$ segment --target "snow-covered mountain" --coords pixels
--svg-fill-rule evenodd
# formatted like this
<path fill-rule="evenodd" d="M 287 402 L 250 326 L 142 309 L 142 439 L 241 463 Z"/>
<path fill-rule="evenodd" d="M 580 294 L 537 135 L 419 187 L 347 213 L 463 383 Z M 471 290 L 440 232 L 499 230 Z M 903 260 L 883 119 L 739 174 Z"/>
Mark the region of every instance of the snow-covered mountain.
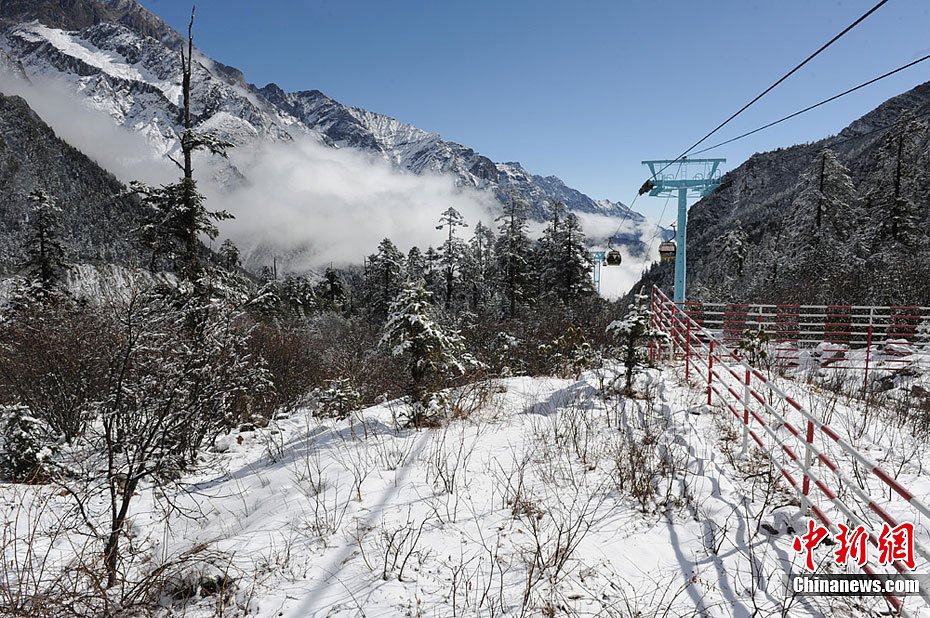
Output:
<path fill-rule="evenodd" d="M 238 145 L 262 141 L 286 141 L 307 136 L 333 147 L 358 149 L 382 157 L 397 168 L 417 174 L 436 173 L 451 175 L 458 186 L 490 190 L 501 203 L 514 196 L 530 205 L 532 218 L 544 219 L 553 200 L 561 200 L 572 211 L 625 218 L 634 223 L 644 219 L 618 202 L 596 201 L 553 176 L 536 176 L 517 163 L 496 163 L 472 149 L 393 118 L 342 104 L 316 90 L 287 93 L 272 83 L 260 89 L 248 83 L 241 72 L 200 54 L 196 55 L 193 98 L 196 123 L 199 129 L 212 131 Z M 0 2 L 0 49 L 21 66 L 28 77 L 46 76 L 64 79 L 94 107 L 109 114 L 117 124 L 145 135 L 158 153 L 167 153 L 176 147 L 180 130 L 180 73 L 177 50 L 182 38 L 155 16 L 131 0 L 18 0 Z"/>

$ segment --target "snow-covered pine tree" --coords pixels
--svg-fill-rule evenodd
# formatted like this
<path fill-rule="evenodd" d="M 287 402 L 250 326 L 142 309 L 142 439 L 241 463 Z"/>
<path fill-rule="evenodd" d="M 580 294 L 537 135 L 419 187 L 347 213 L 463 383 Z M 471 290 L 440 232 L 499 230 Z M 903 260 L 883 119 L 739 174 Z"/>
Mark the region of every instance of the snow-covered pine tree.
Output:
<path fill-rule="evenodd" d="M 377 322 L 383 322 L 389 314 L 390 306 L 403 288 L 404 283 L 405 261 L 404 256 L 390 239 L 385 238 L 379 245 L 377 253 L 369 256 L 366 266 L 364 282 L 366 306 L 371 319 Z"/>
<path fill-rule="evenodd" d="M 591 272 L 593 265 L 591 256 L 585 245 L 585 237 L 579 220 L 574 213 L 568 213 L 561 202 L 553 203 L 552 218 L 536 248 L 536 260 L 539 270 L 541 294 L 551 299 L 557 299 L 567 303 L 572 303 L 595 292 Z"/>
<path fill-rule="evenodd" d="M 572 302 L 595 293 L 593 281 L 591 274 L 593 266 L 591 255 L 585 245 L 585 238 L 580 221 L 574 213 L 568 213 L 564 219 L 560 236 L 558 274 L 559 298 Z"/>
<path fill-rule="evenodd" d="M 439 275 L 440 261 L 441 257 L 438 251 L 430 245 L 423 254 L 425 267 L 424 272 L 424 278 L 426 289 L 433 294 L 434 298 L 443 294 L 443 283 Z"/>
<path fill-rule="evenodd" d="M 457 227 L 469 227 L 461 214 L 451 206 L 441 214 L 439 225 L 435 229 L 447 231 L 447 237 L 440 249 L 441 261 L 445 284 L 444 306 L 447 310 L 451 309 L 457 275 L 459 271 L 465 250 L 465 243 L 454 234 Z"/>
<path fill-rule="evenodd" d="M 619 343 L 621 347 L 621 355 L 625 368 L 623 393 L 628 396 L 633 394 L 633 376 L 635 372 L 642 368 L 646 358 L 641 347 L 649 341 L 663 342 L 669 339 L 667 335 L 653 327 L 653 314 L 649 296 L 641 291 L 635 295 L 626 315 L 620 320 L 613 321 L 608 325 L 607 330 Z"/>
<path fill-rule="evenodd" d="M 180 48 L 180 59 L 182 71 L 182 117 L 184 129 L 180 142 L 182 162 L 168 156 L 182 172 L 182 177 L 177 183 L 155 187 L 136 181 L 130 183 L 130 193 L 141 196 L 143 205 L 148 207 L 148 219 L 142 228 L 142 240 L 152 248 L 152 269 L 157 268 L 159 260 L 167 259 L 180 268 L 180 272 L 185 279 L 191 282 L 196 281 L 200 268 L 200 234 L 204 235 L 213 240 L 219 235 L 215 222 L 233 218 L 231 214 L 223 210 L 211 211 L 206 208 L 204 195 L 198 191 L 194 177 L 192 159 L 195 152 L 203 150 L 224 157 L 232 144 L 209 134 L 194 131 L 191 114 L 191 87 L 193 52 L 193 35 L 194 12 L 193 8 L 188 30 L 187 48 L 182 44 Z"/>
<path fill-rule="evenodd" d="M 344 419 L 361 406 L 361 397 L 359 393 L 354 387 L 349 379 L 345 378 L 327 380 L 325 387 L 316 391 L 316 398 L 319 404 L 318 411 L 318 416 L 329 418 Z"/>
<path fill-rule="evenodd" d="M 316 295 L 321 303 L 322 307 L 330 311 L 338 311 L 343 309 L 346 299 L 346 291 L 345 286 L 337 271 L 331 267 L 327 267 L 321 280 L 317 286 Z"/>
<path fill-rule="evenodd" d="M 511 199 L 504 207 L 504 213 L 496 219 L 500 223 L 498 236 L 495 246 L 495 255 L 499 277 L 499 293 L 502 298 L 506 315 L 511 318 L 516 317 L 519 304 L 528 300 L 531 277 L 530 261 L 532 257 L 532 244 L 527 232 L 527 220 L 524 205 L 511 195 Z"/>
<path fill-rule="evenodd" d="M 409 422 L 416 427 L 434 421 L 439 412 L 432 404 L 436 378 L 453 373 L 463 373 L 468 366 L 476 364 L 473 358 L 465 350 L 463 339 L 457 331 L 448 330 L 440 324 L 435 314 L 436 310 L 431 301 L 431 295 L 425 288 L 422 281 L 415 285 L 406 287 L 391 306 L 390 314 L 384 327 L 380 345 L 388 349 L 393 357 L 405 358 L 409 372 L 407 393 L 411 407 Z"/>
<path fill-rule="evenodd" d="M 494 288 L 496 271 L 496 263 L 493 252 L 494 242 L 494 235 L 492 230 L 479 221 L 476 225 L 463 257 L 461 269 L 461 277 L 468 302 L 468 307 L 471 311 L 482 312 L 486 310 Z"/>
<path fill-rule="evenodd" d="M 53 197 L 43 190 L 35 190 L 30 195 L 32 233 L 27 237 L 26 244 L 27 261 L 25 265 L 26 287 L 26 297 L 33 299 L 48 299 L 61 293 L 61 280 L 66 270 L 65 253 L 61 238 L 61 211 Z"/>
<path fill-rule="evenodd" d="M 240 253 L 238 248 L 233 241 L 227 238 L 222 243 L 218 251 L 221 265 L 227 270 L 234 271 L 240 267 Z"/>
<path fill-rule="evenodd" d="M 426 270 L 426 261 L 421 251 L 417 246 L 413 246 L 409 251 L 407 255 L 406 270 L 405 269 L 406 281 L 409 283 L 414 283 L 425 278 Z"/>
<path fill-rule="evenodd" d="M 39 483 L 45 481 L 49 473 L 48 468 L 52 462 L 55 444 L 51 430 L 46 424 L 32 415 L 27 407 L 20 405 L 2 405 L 0 409 L 0 478 L 9 482 L 22 483 Z"/>
<path fill-rule="evenodd" d="M 923 189 L 928 183 L 927 178 L 930 155 L 927 151 L 928 125 L 908 111 L 902 114 L 892 130 L 888 131 L 874 154 L 873 172 L 865 180 L 865 209 L 870 220 L 868 244 L 868 279 L 872 284 L 870 301 L 882 304 L 899 304 L 916 302 L 925 295 L 918 291 L 924 285 L 926 269 L 930 264 L 926 239 L 921 227 L 921 211 L 927 198 Z"/>
<path fill-rule="evenodd" d="M 869 211 L 876 234 L 873 238 L 872 250 L 886 250 L 889 243 L 902 247 L 914 247 L 920 234 L 920 220 L 919 205 L 921 188 L 926 185 L 927 170 L 921 164 L 927 156 L 922 152 L 927 140 L 928 125 L 915 117 L 912 112 L 904 112 L 893 129 L 887 133 L 875 155 L 877 172 L 869 180 L 870 189 L 866 195 Z"/>
<path fill-rule="evenodd" d="M 551 204 L 551 214 L 547 225 L 542 235 L 533 247 L 532 263 L 534 267 L 533 277 L 536 281 L 536 292 L 539 297 L 557 297 L 561 267 L 559 262 L 561 245 L 562 224 L 566 211 L 564 206 L 561 202 L 557 201 Z"/>

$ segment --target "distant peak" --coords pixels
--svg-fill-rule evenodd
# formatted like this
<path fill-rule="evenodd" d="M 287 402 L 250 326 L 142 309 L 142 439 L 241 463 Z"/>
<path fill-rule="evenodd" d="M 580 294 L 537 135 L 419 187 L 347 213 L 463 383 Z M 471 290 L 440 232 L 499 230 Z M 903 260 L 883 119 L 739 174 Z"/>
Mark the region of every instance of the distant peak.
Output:
<path fill-rule="evenodd" d="M 180 36 L 163 21 L 133 0 L 0 0 L 0 18 L 20 22 L 36 21 L 48 27 L 70 31 L 77 31 L 103 23 L 119 23 L 141 34 L 174 46 L 181 40 Z"/>

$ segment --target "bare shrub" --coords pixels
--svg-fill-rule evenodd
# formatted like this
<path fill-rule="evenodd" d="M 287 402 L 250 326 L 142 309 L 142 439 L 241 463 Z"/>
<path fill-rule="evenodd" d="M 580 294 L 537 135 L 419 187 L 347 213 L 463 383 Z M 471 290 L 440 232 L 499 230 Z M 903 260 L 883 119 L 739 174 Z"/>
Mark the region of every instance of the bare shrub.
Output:
<path fill-rule="evenodd" d="M 91 416 L 90 403 L 105 399 L 107 392 L 107 367 L 101 363 L 100 349 L 113 343 L 106 316 L 82 306 L 63 303 L 59 304 L 38 304 L 12 315 L 11 319 L 0 323 L 0 404 L 27 406 L 35 416 L 47 424 L 54 433 L 70 443 L 82 434 Z"/>
<path fill-rule="evenodd" d="M 556 593 L 559 584 L 570 572 L 570 564 L 578 547 L 593 527 L 603 519 L 603 515 L 598 513 L 606 494 L 603 486 L 578 486 L 569 492 L 557 492 L 542 511 L 522 518 L 526 526 L 529 542 L 520 550 L 526 570 L 526 574 L 522 599 L 522 615 L 526 615 L 534 607 L 542 607 L 544 612 L 553 607 L 552 596 Z M 544 582 L 548 589 L 548 598 L 541 598 L 546 593 L 538 588 Z"/>

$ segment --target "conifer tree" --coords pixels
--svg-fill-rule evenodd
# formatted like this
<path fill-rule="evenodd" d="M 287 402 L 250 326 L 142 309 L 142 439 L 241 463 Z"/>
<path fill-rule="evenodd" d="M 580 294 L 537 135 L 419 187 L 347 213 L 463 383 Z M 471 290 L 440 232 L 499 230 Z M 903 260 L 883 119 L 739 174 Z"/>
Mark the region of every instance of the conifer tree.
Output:
<path fill-rule="evenodd" d="M 345 306 L 346 294 L 345 287 L 336 270 L 329 266 L 325 271 L 323 276 L 317 288 L 317 295 L 322 302 L 324 307 L 331 311 L 341 310 Z"/>
<path fill-rule="evenodd" d="M 370 317 L 377 322 L 383 322 L 387 317 L 390 306 L 403 288 L 405 268 L 405 259 L 403 255 L 390 239 L 385 238 L 379 245 L 377 253 L 368 257 L 365 275 L 365 297 Z"/>
<path fill-rule="evenodd" d="M 32 232 L 27 239 L 27 251 L 26 274 L 32 294 L 46 297 L 58 291 L 66 266 L 64 258 L 64 248 L 60 239 L 61 229 L 60 217 L 61 211 L 54 198 L 43 190 L 35 190 L 30 195 Z"/>
<path fill-rule="evenodd" d="M 194 130 L 191 113 L 191 83 L 193 67 L 193 35 L 194 12 L 192 8 L 188 31 L 187 47 L 180 45 L 180 59 L 182 71 L 182 113 L 183 131 L 180 142 L 182 161 L 169 157 L 182 172 L 182 178 L 176 183 L 153 187 L 137 181 L 130 183 L 130 192 L 141 197 L 142 204 L 149 209 L 147 220 L 142 229 L 142 238 L 152 249 L 151 267 L 155 269 L 162 258 L 180 267 L 181 276 L 190 281 L 196 281 L 200 268 L 200 234 L 214 241 L 218 235 L 217 221 L 234 218 L 231 214 L 223 210 L 211 211 L 206 208 L 204 195 L 198 191 L 194 177 L 192 159 L 195 152 L 204 150 L 223 157 L 232 144 L 207 133 L 200 133 Z"/>
<path fill-rule="evenodd" d="M 406 281 L 413 283 L 425 278 L 426 272 L 426 260 L 421 251 L 418 247 L 415 246 L 410 249 L 407 256 L 406 271 Z"/>
<path fill-rule="evenodd" d="M 443 294 L 443 283 L 440 276 L 440 267 L 441 257 L 438 251 L 434 247 L 429 246 L 423 255 L 424 259 L 424 279 L 426 288 L 434 297 L 441 297 Z"/>
<path fill-rule="evenodd" d="M 653 327 L 653 316 L 649 296 L 640 292 L 634 295 L 633 301 L 627 313 L 623 319 L 611 322 L 606 330 L 617 339 L 621 347 L 621 357 L 625 365 L 623 393 L 628 396 L 633 395 L 633 377 L 635 372 L 641 369 L 646 360 L 642 348 L 643 344 L 653 341 L 661 343 L 667 340 L 668 336 L 663 332 Z"/>
<path fill-rule="evenodd" d="M 559 264 L 562 228 L 562 222 L 566 212 L 564 205 L 557 201 L 552 204 L 550 218 L 541 238 L 537 242 L 534 247 L 533 261 L 535 268 L 534 274 L 537 284 L 537 294 L 541 297 L 548 297 L 558 294 L 559 278 L 561 268 Z"/>
<path fill-rule="evenodd" d="M 557 202 L 553 204 L 552 217 L 536 249 L 536 259 L 539 269 L 540 293 L 544 296 L 571 303 L 595 292 L 591 275 L 593 264 L 591 256 L 585 245 L 585 238 L 580 222 L 574 213 L 567 213 L 563 203 Z"/>
<path fill-rule="evenodd" d="M 431 404 L 433 390 L 430 383 L 433 378 L 453 373 L 464 373 L 467 366 L 475 363 L 472 357 L 465 352 L 463 340 L 458 332 L 445 329 L 436 318 L 430 296 L 422 281 L 416 285 L 406 287 L 391 306 L 390 314 L 384 327 L 380 345 L 389 349 L 393 356 L 405 359 L 409 370 L 408 395 L 411 405 L 410 423 L 416 426 L 429 422 L 437 412 Z"/>
<path fill-rule="evenodd" d="M 499 276 L 500 290 L 508 317 L 516 317 L 518 305 L 528 300 L 530 281 L 530 263 L 532 251 L 532 244 L 527 232 L 527 221 L 524 205 L 512 196 L 508 204 L 504 206 L 504 214 L 497 218 L 499 225 L 499 234 L 495 246 L 495 255 Z"/>
<path fill-rule="evenodd" d="M 922 153 L 928 129 L 927 124 L 919 120 L 910 112 L 905 112 L 893 130 L 887 133 L 875 155 L 877 172 L 868 181 L 870 189 L 866 195 L 870 217 L 874 224 L 872 252 L 915 246 L 920 235 L 919 218 L 920 189 L 926 185 L 926 156 Z"/>
<path fill-rule="evenodd" d="M 792 205 L 792 223 L 786 249 L 790 257 L 786 275 L 793 279 L 810 283 L 814 289 L 808 289 L 809 297 L 819 297 L 817 302 L 837 302 L 843 278 L 842 273 L 848 271 L 859 257 L 859 226 L 861 215 L 859 200 L 848 171 L 831 149 L 823 149 L 801 175 L 799 183 L 800 190 Z"/>
<path fill-rule="evenodd" d="M 229 239 L 225 239 L 220 247 L 218 253 L 222 266 L 228 270 L 233 271 L 240 267 L 240 253 L 238 247 Z"/>
<path fill-rule="evenodd" d="M 486 309 L 493 290 L 496 266 L 493 253 L 494 241 L 494 235 L 492 230 L 479 221 L 476 225 L 462 260 L 462 279 L 467 297 L 469 308 L 474 311 L 482 311 Z"/>
<path fill-rule="evenodd" d="M 866 273 L 860 278 L 870 283 L 867 293 L 870 302 L 881 304 L 910 304 L 918 302 L 921 295 L 918 291 L 930 266 L 930 254 L 922 227 L 921 210 L 925 205 L 928 168 L 930 164 L 930 156 L 926 149 L 928 126 L 911 112 L 905 112 L 891 130 L 886 133 L 874 155 L 873 173 L 865 181 L 865 208 L 869 219 L 868 252 Z"/>
<path fill-rule="evenodd" d="M 557 280 L 559 297 L 569 302 L 573 302 L 585 296 L 593 295 L 595 291 L 591 274 L 593 266 L 591 255 L 585 245 L 585 237 L 579 220 L 574 213 L 569 213 L 565 216 L 562 230 L 559 239 L 559 246 L 557 268 L 558 275 Z"/>
<path fill-rule="evenodd" d="M 461 214 L 451 206 L 442 213 L 439 224 L 435 229 L 442 230 L 447 230 L 448 235 L 440 250 L 441 260 L 445 283 L 444 305 L 447 310 L 451 309 L 456 277 L 464 251 L 464 243 L 454 234 L 457 227 L 468 227 Z"/>

